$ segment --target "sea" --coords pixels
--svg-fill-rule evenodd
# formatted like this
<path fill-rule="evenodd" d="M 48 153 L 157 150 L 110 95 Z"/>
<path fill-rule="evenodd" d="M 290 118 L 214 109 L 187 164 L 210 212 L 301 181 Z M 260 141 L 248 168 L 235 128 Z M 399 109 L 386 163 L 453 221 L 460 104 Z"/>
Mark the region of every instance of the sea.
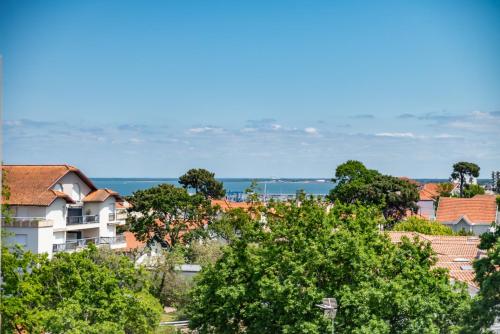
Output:
<path fill-rule="evenodd" d="M 243 193 L 250 186 L 252 181 L 257 181 L 257 192 L 262 194 L 277 195 L 286 195 L 291 196 L 302 190 L 307 194 L 316 195 L 326 195 L 334 187 L 334 183 L 328 178 L 260 178 L 256 179 L 246 178 L 220 178 L 219 180 L 223 182 L 226 192 L 230 195 L 235 195 Z M 136 191 L 150 188 L 165 183 L 180 186 L 177 178 L 92 178 L 92 180 L 98 188 L 108 188 L 116 191 L 125 196 L 131 195 Z M 447 179 L 416 179 L 419 183 L 440 182 L 447 182 Z"/>

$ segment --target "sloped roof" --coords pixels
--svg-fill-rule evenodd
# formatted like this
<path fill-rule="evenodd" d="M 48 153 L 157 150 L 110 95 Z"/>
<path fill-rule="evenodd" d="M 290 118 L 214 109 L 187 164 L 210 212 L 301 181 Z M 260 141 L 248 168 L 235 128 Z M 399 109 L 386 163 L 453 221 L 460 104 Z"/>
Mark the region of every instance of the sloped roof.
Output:
<path fill-rule="evenodd" d="M 472 198 L 440 198 L 437 211 L 436 218 L 439 221 L 445 223 L 457 223 L 460 219 L 465 218 L 472 224 L 490 224 L 496 220 L 497 209 L 496 198 L 494 195 L 477 195 Z"/>
<path fill-rule="evenodd" d="M 438 184 L 436 183 L 427 183 L 422 186 L 419 191 L 419 196 L 420 200 L 435 200 L 439 195 L 438 188 Z"/>
<path fill-rule="evenodd" d="M 77 168 L 69 165 L 3 165 L 2 169 L 5 173 L 4 181 L 10 190 L 10 197 L 6 202 L 11 205 L 21 205 L 48 206 L 57 198 L 63 198 L 68 201 L 72 202 L 69 196 L 51 189 L 54 184 L 68 173 L 74 172 L 88 185 L 91 190 L 96 190 L 96 188 L 90 180 Z"/>
<path fill-rule="evenodd" d="M 407 237 L 411 240 L 417 236 L 420 240 L 430 242 L 431 246 L 437 255 L 437 261 L 435 267 L 448 269 L 450 277 L 458 281 L 464 282 L 471 286 L 478 287 L 478 285 L 475 281 L 475 274 L 472 268 L 472 263 L 479 256 L 480 252 L 478 248 L 480 241 L 479 237 L 463 236 L 432 236 L 414 232 L 397 232 L 389 231 L 388 235 L 393 243 L 399 243 L 403 237 Z"/>
<path fill-rule="evenodd" d="M 109 198 L 111 196 L 112 196 L 118 199 L 121 199 L 120 195 L 116 192 L 110 189 L 104 188 L 106 189 L 98 189 L 93 191 L 88 194 L 83 198 L 83 202 L 102 202 Z"/>
<path fill-rule="evenodd" d="M 226 211 L 232 209 L 240 208 L 246 210 L 250 208 L 252 204 L 245 202 L 236 202 L 224 200 L 212 200 L 211 203 L 213 206 L 217 206 L 216 205 L 220 206 L 223 211 Z"/>

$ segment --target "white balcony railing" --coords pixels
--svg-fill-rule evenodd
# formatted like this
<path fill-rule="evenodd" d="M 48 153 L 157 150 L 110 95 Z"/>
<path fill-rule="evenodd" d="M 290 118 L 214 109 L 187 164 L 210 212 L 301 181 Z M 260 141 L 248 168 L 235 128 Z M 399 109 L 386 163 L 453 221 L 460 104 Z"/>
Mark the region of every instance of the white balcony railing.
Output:
<path fill-rule="evenodd" d="M 46 218 L 44 217 L 2 217 L 1 219 L 2 223 L 8 222 L 11 223 L 31 223 L 38 222 L 46 220 Z"/>
<path fill-rule="evenodd" d="M 86 224 L 99 223 L 99 215 L 86 215 L 84 216 L 67 216 L 66 220 L 67 224 L 67 225 L 71 225 Z"/>
<path fill-rule="evenodd" d="M 78 239 L 72 240 L 68 240 L 67 242 L 58 244 L 53 244 L 53 253 L 64 251 L 72 251 L 84 248 L 91 244 L 98 245 L 110 245 L 110 246 L 118 244 L 122 244 L 126 242 L 124 235 L 119 235 L 115 237 L 99 237 Z"/>

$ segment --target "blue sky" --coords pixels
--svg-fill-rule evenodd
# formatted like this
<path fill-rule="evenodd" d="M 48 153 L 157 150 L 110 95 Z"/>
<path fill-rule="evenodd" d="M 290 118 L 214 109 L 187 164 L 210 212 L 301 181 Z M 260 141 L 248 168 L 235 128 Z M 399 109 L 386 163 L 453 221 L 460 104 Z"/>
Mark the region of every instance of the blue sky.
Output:
<path fill-rule="evenodd" d="M 349 159 L 356 159 L 385 173 L 415 177 L 447 177 L 454 162 L 464 160 L 476 162 L 482 167 L 483 177 L 500 168 L 500 150 L 498 143 L 500 124 L 500 3 L 496 1 L 226 1 L 43 1 L 5 0 L 0 3 L 0 48 L 4 69 L 3 161 L 10 163 L 69 163 L 78 166 L 91 176 L 173 177 L 192 167 L 206 167 L 222 177 L 330 177 L 337 165 Z"/>

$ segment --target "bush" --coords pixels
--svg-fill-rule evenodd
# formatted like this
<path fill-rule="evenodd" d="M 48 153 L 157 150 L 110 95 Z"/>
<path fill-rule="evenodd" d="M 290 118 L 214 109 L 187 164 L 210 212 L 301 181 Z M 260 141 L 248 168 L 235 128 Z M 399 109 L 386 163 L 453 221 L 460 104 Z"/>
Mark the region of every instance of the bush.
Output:
<path fill-rule="evenodd" d="M 411 217 L 406 220 L 398 223 L 394 226 L 393 231 L 407 231 L 416 232 L 428 235 L 456 235 L 451 228 L 440 223 L 436 221 L 430 221 L 422 218 L 416 217 Z"/>

